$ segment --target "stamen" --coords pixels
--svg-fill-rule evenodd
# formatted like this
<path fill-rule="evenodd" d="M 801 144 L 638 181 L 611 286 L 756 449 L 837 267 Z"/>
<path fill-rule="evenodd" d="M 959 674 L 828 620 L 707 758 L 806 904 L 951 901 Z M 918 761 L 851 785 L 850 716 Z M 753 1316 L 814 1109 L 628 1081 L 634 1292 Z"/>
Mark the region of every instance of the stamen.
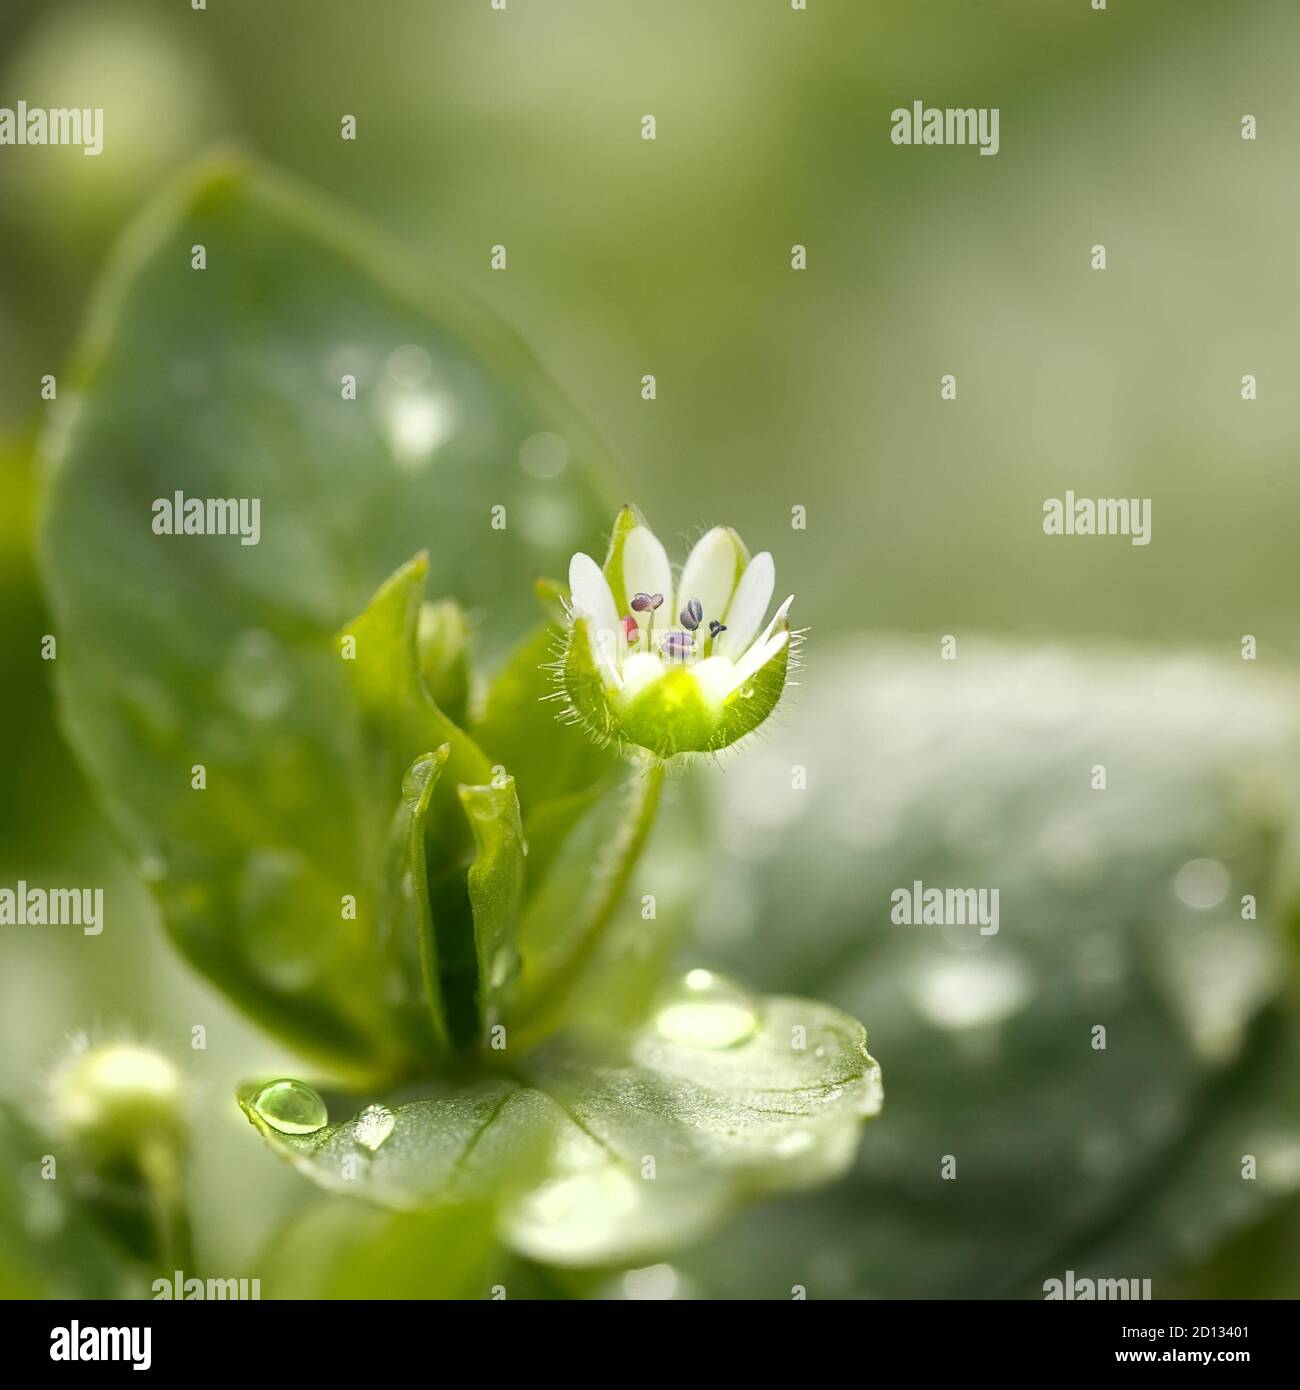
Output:
<path fill-rule="evenodd" d="M 727 630 L 726 625 L 715 619 L 709 621 L 709 628 L 711 637 L 715 639 L 723 632 Z"/>
<path fill-rule="evenodd" d="M 638 641 L 640 629 L 636 617 L 629 614 L 622 619 L 624 638 L 628 645 L 633 645 Z"/>
<path fill-rule="evenodd" d="M 637 592 L 631 600 L 630 605 L 635 612 L 643 612 L 656 610 L 662 605 L 664 598 L 663 593 L 648 594 L 644 592 Z"/>
<path fill-rule="evenodd" d="M 680 620 L 684 628 L 693 632 L 697 629 L 703 617 L 703 610 L 701 602 L 698 598 L 690 598 L 680 614 Z"/>
<path fill-rule="evenodd" d="M 694 650 L 694 639 L 689 633 L 673 631 L 666 634 L 661 645 L 661 653 L 668 660 L 684 661 Z"/>

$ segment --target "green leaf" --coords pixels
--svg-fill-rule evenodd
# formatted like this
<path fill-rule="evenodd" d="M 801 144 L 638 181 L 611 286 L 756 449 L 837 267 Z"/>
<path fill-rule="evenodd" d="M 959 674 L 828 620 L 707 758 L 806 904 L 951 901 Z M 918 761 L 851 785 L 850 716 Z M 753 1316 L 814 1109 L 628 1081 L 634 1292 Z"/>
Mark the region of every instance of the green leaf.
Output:
<path fill-rule="evenodd" d="M 334 207 L 255 167 L 227 160 L 206 166 L 141 218 L 117 253 L 61 387 L 47 437 L 43 567 L 60 645 L 54 672 L 65 730 L 140 870 L 153 884 L 169 932 L 200 970 L 278 1036 L 333 1066 L 359 1074 L 400 1069 L 413 1059 L 392 1012 L 378 870 L 397 785 L 382 806 L 367 803 L 368 753 L 333 636 L 403 561 L 427 546 L 431 597 L 458 599 L 472 620 L 476 645 L 491 660 L 535 613 L 534 575 L 558 570 L 607 515 L 589 480 L 604 453 L 510 332 L 423 267 L 412 270 Z M 260 537 L 252 546 L 231 535 L 155 535 L 155 503 L 179 492 L 187 499 L 259 499 Z M 570 463 L 557 477 L 540 481 L 518 466 L 519 446 L 541 430 L 563 437 Z M 394 761 L 393 775 L 443 740 L 429 737 Z M 508 531 L 491 529 L 494 505 L 507 507 Z M 191 270 L 192 247 L 207 247 L 207 269 Z M 343 399 L 342 376 L 356 377 L 356 400 Z M 191 788 L 195 764 L 205 767 L 206 790 Z M 347 896 L 356 899 L 356 920 L 342 915 Z"/>
<path fill-rule="evenodd" d="M 251 1103 L 257 1087 L 243 1087 L 240 1104 L 273 1148 L 320 1187 L 399 1211 L 489 1201 L 496 1207 L 501 1238 L 520 1254 L 545 1263 L 581 1267 L 641 1260 L 704 1234 L 745 1198 L 825 1183 L 851 1162 L 862 1120 L 878 1111 L 881 1099 L 879 1069 L 867 1054 L 862 1027 L 831 1007 L 785 997 L 756 1000 L 740 992 L 730 996 L 719 1037 L 713 1016 L 693 1023 L 680 1010 L 700 1007 L 694 997 L 670 996 L 655 1022 L 621 1041 L 602 1039 L 593 1047 L 570 1041 L 536 1051 L 501 1076 L 460 1088 L 448 1083 L 424 1097 L 394 1107 L 388 1136 L 375 1148 L 363 1114 L 308 1135 L 283 1135 L 265 1122 Z M 730 1040 L 747 1025 L 754 1030 L 728 1046 L 701 1046 Z"/>
<path fill-rule="evenodd" d="M 1294 1189 L 1300 1129 L 1273 1077 L 1297 1070 L 1283 1030 L 1267 1024 L 1285 980 L 1281 929 L 1294 910 L 1278 883 L 1300 756 L 1300 702 L 1292 676 L 1191 655 L 1158 658 L 1123 649 L 1035 650 L 971 637 L 957 662 L 938 662 L 930 644 L 875 640 L 823 652 L 787 726 L 709 783 L 709 817 L 724 828 L 724 844 L 701 883 L 699 947 L 704 960 L 780 987 L 823 996 L 887 1037 L 891 1100 L 884 1122 L 867 1137 L 852 1179 L 803 1203 L 773 1205 L 687 1261 L 684 1274 L 729 1297 L 784 1297 L 797 1279 L 812 1297 L 1041 1297 L 1043 1280 L 1065 1273 L 1152 1277 L 1159 1297 L 1167 1274 Z M 925 887 L 999 889 L 999 930 L 893 922 L 895 891 Z M 1259 1180 L 1242 1181 L 1241 1156 L 1259 1155 Z M 1107 767 L 1107 790 L 1092 790 L 1093 765 Z M 792 1275 L 790 1249 L 816 1252 Z M 1244 895 L 1257 899 L 1258 920 L 1242 919 Z M 942 1178 L 943 1155 L 955 1157 L 956 1180 Z"/>
<path fill-rule="evenodd" d="M 401 787 L 402 774 L 423 751 L 446 746 L 446 777 L 434 781 L 428 827 L 432 847 L 440 860 L 434 872 L 468 858 L 472 836 L 455 792 L 460 784 L 482 784 L 491 778 L 491 765 L 476 744 L 440 710 L 428 692 L 420 670 L 417 634 L 428 561 L 423 553 L 400 568 L 379 590 L 363 613 L 340 633 L 339 643 L 356 697 L 374 765 L 375 804 L 388 805 Z"/>
<path fill-rule="evenodd" d="M 514 778 L 506 776 L 497 784 L 459 787 L 460 798 L 473 831 L 476 853 L 468 872 L 468 888 L 471 905 L 477 962 L 480 1023 L 486 1025 L 500 1020 L 503 999 L 518 972 L 519 955 L 514 943 L 523 893 L 525 870 L 525 847 Z"/>
<path fill-rule="evenodd" d="M 562 649 L 562 632 L 556 624 L 547 624 L 536 630 L 515 649 L 490 686 L 481 718 L 472 724 L 473 735 L 492 760 L 504 766 L 516 779 L 531 850 L 533 837 L 529 819 L 540 806 L 583 793 L 620 762 L 612 752 L 596 745 L 577 728 L 565 727 L 558 721 L 562 711 L 552 667 Z"/>
<path fill-rule="evenodd" d="M 464 612 L 455 601 L 445 599 L 434 603 L 425 602 L 421 607 L 419 623 L 419 644 L 420 668 L 425 686 L 434 702 L 454 724 L 462 728 L 468 727 L 470 689 L 469 628 Z"/>
<path fill-rule="evenodd" d="M 519 926 L 518 945 L 523 967 L 512 1017 L 521 1022 L 523 1037 L 528 1041 L 549 1031 L 562 1016 L 573 992 L 578 988 L 625 893 L 632 872 L 646 844 L 658 810 L 665 774 L 661 762 L 633 765 L 567 828 L 562 840 L 553 851 L 550 872 L 530 898 Z"/>

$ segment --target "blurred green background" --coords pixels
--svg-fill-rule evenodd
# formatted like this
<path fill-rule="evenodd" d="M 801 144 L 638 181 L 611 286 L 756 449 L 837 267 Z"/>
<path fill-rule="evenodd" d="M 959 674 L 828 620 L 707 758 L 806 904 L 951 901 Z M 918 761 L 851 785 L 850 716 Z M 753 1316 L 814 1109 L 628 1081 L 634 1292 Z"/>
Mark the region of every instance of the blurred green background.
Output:
<path fill-rule="evenodd" d="M 511 322 L 611 447 L 613 500 L 634 496 L 665 536 L 721 520 L 776 554 L 780 584 L 813 630 L 808 699 L 755 767 L 821 763 L 794 832 L 782 821 L 722 839 L 719 879 L 771 876 L 743 918 L 701 890 L 705 951 L 768 988 L 817 991 L 864 1017 L 890 1089 L 853 1194 L 758 1213 L 681 1277 L 680 1288 L 779 1295 L 800 1277 L 779 1252 L 817 1247 L 825 1292 L 862 1295 L 1021 1292 L 1083 1250 L 1115 1276 L 1162 1274 L 1209 1293 L 1278 1292 L 1265 1270 L 1300 1172 L 1294 1119 L 1263 1124 L 1281 1154 L 1269 1203 L 1169 1197 L 1175 1156 L 1218 1125 L 1221 1094 L 1274 1093 L 1267 1068 L 1286 1055 L 1280 944 L 1226 1005 L 1237 942 L 1223 944 L 1209 989 L 1178 996 L 1179 946 L 1167 960 L 1159 894 L 1183 862 L 1210 856 L 1253 882 L 1287 863 L 1295 581 L 1295 297 L 1297 9 L 1283 0 L 1115 0 L 1099 14 L 1084 0 L 888 2 L 757 0 L 607 4 L 599 0 L 389 1 L 381 6 L 239 0 L 7 4 L 0 13 L 0 104 L 104 106 L 105 152 L 0 148 L 0 596 L 4 683 L 0 882 L 103 878 L 134 923 L 93 940 L 8 930 L 0 941 L 1 1093 L 29 1101 L 73 1032 L 130 1030 L 172 1052 L 196 1078 L 200 1235 L 214 1269 L 245 1268 L 277 1220 L 307 1194 L 253 1139 L 228 1098 L 236 1077 L 287 1059 L 181 965 L 130 878 L 56 732 L 39 637 L 48 630 L 31 550 L 41 375 L 61 369 L 108 248 L 158 186 L 216 142 L 231 141 L 325 189 Z M 889 887 L 933 874 L 997 883 L 1008 844 L 1049 823 L 1068 868 L 1087 853 L 1086 810 L 1063 806 L 1050 721 L 1125 732 L 1153 790 L 1106 829 L 1126 869 L 1081 900 L 1030 860 L 1022 898 L 1045 943 L 1023 947 L 1043 1028 L 991 1039 L 1004 1015 L 946 1024 L 923 987 L 912 1015 L 890 1019 L 911 965 L 880 944 Z M 1094 1146 L 1088 1201 L 1046 1231 L 1073 1183 L 1036 1119 L 1076 1103 L 1053 1017 L 1094 1017 L 1065 984 L 1083 968 L 1060 947 L 1095 916 L 1112 971 L 1153 1032 L 1127 1066 L 1177 1103 L 1130 1170 L 1107 1167 L 1104 1150 L 1154 1105 L 1114 1082 L 1063 1129 Z M 1046 539 L 1040 505 L 1065 491 L 1153 498 L 1153 544 Z M 893 147 L 888 112 L 914 101 L 1001 108 L 1001 153 Z M 903 1179 L 945 1151 L 945 1117 L 961 1109 L 1003 1176 L 945 1215 Z M 951 772 L 916 790 L 936 725 L 989 797 L 955 797 Z M 833 825 L 872 823 L 889 797 L 915 805 L 911 850 L 885 832 L 836 838 Z M 948 632 L 991 662 L 935 691 L 938 637 Z M 1097 640 L 1133 645 L 1037 665 L 1026 649 Z M 892 756 L 889 734 L 926 710 L 913 761 Z M 994 724 L 1019 708 L 1040 737 L 997 741 Z M 1189 646 L 1237 669 L 1212 676 L 1171 654 Z M 1170 1213 L 1159 1239 L 1129 1218 L 1164 1201 Z M 1240 1026 L 1206 1045 L 1196 1007 Z M 927 1087 L 961 1056 L 972 1088 Z M 1236 660 L 1242 633 L 1259 638 L 1257 669 Z M 196 1021 L 222 1044 L 188 1052 Z M 507 245 L 509 272 L 488 269 L 492 244 Z M 938 380 L 956 374 L 959 400 L 940 402 Z M 1280 889 L 1260 930 L 1284 925 Z M 358 140 L 339 140 L 342 114 L 357 116 Z M 1088 269 L 1095 242 L 1107 245 L 1108 270 Z M 737 761 L 722 805 L 748 785 Z M 808 270 L 790 270 L 792 244 L 808 247 Z M 1239 138 L 1245 112 L 1258 117 L 1259 140 Z M 1239 398 L 1246 372 L 1258 376 L 1260 399 Z M 657 141 L 639 139 L 642 115 L 656 115 Z M 856 633 L 912 634 L 896 648 Z M 1186 1212 L 1224 1209 L 1199 1232 Z M 999 844 L 961 834 L 987 822 Z M 981 669 L 1003 681 L 992 705 Z"/>

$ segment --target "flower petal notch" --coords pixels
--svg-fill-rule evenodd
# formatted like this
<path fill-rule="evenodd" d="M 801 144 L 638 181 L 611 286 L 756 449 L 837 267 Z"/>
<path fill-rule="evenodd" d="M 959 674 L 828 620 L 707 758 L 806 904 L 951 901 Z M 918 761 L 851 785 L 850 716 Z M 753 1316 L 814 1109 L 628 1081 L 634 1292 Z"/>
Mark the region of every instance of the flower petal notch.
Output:
<path fill-rule="evenodd" d="M 787 619 L 793 596 L 785 600 L 764 627 L 775 586 L 775 565 L 768 551 L 752 557 L 736 532 L 723 526 L 707 531 L 691 550 L 675 586 L 666 549 L 630 504 L 617 517 L 604 568 L 584 552 L 573 555 L 569 569 L 568 633 L 556 674 L 566 700 L 566 717 L 584 727 L 597 741 L 633 745 L 665 759 L 684 753 L 715 753 L 753 731 L 773 712 L 785 689 L 798 634 L 792 634 Z"/>

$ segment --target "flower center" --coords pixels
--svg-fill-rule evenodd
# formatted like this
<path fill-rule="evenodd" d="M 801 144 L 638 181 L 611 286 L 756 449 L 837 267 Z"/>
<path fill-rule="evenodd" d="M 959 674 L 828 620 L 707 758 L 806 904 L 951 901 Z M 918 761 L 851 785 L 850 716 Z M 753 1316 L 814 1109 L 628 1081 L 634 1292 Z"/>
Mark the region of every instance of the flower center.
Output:
<path fill-rule="evenodd" d="M 687 664 L 707 655 L 712 642 L 728 629 L 717 617 L 707 620 L 708 638 L 699 631 L 706 621 L 702 601 L 697 597 L 688 598 L 679 615 L 679 627 L 670 629 L 642 628 L 636 614 L 653 614 L 664 602 L 664 594 L 637 592 L 630 600 L 631 613 L 624 616 L 621 621 L 624 650 L 620 655 L 619 666 L 623 665 L 629 654 L 647 651 L 670 663 Z"/>

